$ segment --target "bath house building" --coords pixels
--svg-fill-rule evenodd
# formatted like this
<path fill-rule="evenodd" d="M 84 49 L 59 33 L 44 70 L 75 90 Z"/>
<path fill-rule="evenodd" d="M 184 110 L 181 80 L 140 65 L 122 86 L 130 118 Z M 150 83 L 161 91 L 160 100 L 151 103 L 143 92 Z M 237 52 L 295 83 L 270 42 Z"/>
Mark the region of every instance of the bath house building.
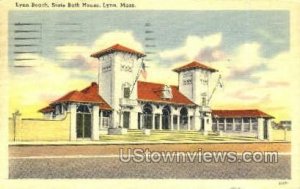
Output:
<path fill-rule="evenodd" d="M 186 64 L 173 70 L 178 74 L 178 85 L 175 86 L 158 83 L 139 81 L 140 72 L 144 71 L 143 58 L 144 54 L 130 48 L 118 44 L 94 53 L 90 56 L 98 59 L 99 66 L 98 82 L 93 82 L 84 89 L 71 91 L 51 103 L 46 107 L 39 110 L 43 114 L 45 119 L 62 119 L 68 111 L 71 117 L 70 134 L 70 140 L 84 139 L 99 140 L 99 134 L 120 134 L 118 130 L 135 129 L 168 130 L 186 131 L 190 130 L 202 132 L 205 134 L 212 132 L 220 132 L 228 134 L 234 134 L 251 136 L 255 136 L 261 139 L 270 139 L 271 120 L 273 117 L 259 110 L 213 110 L 208 105 L 208 99 L 211 75 L 218 71 L 216 69 L 195 61 Z"/>

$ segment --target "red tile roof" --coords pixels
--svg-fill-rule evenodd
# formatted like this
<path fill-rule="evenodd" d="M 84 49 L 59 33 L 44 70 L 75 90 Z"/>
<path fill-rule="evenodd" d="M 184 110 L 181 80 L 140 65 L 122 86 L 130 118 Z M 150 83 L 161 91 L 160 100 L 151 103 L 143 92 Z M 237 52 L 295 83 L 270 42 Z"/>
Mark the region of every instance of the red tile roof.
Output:
<path fill-rule="evenodd" d="M 98 84 L 93 82 L 91 85 L 84 89 L 80 91 L 75 90 L 70 92 L 58 99 L 54 101 L 48 106 L 39 110 L 39 112 L 45 113 L 50 112 L 54 110 L 53 105 L 54 107 L 54 104 L 66 102 L 82 102 L 98 104 L 100 109 L 105 110 L 110 110 L 112 109 L 103 98 L 99 95 L 98 94 Z"/>
<path fill-rule="evenodd" d="M 216 72 L 219 71 L 215 69 L 205 65 L 196 61 L 194 61 L 190 63 L 180 67 L 173 69 L 173 71 L 178 72 L 180 72 L 184 70 L 199 69 L 207 70 L 212 72 Z"/>
<path fill-rule="evenodd" d="M 39 110 L 37 111 L 39 112 L 46 113 L 54 111 L 54 108 L 50 106 L 48 106 L 43 108 Z"/>
<path fill-rule="evenodd" d="M 172 95 L 174 96 L 170 99 L 166 99 L 162 98 L 162 92 L 163 88 L 165 85 L 163 84 L 146 82 L 138 81 L 138 100 L 143 101 L 155 102 L 164 103 L 186 105 L 195 105 L 194 103 L 181 93 L 179 91 L 177 86 L 170 86 L 172 90 Z"/>
<path fill-rule="evenodd" d="M 86 88 L 80 91 L 86 94 L 89 94 L 90 96 L 94 96 L 94 98 L 98 98 L 101 102 L 100 107 L 100 109 L 105 110 L 112 110 L 112 109 L 108 103 L 100 96 L 98 92 L 99 88 L 98 84 L 94 82 L 92 82 L 91 85 Z"/>
<path fill-rule="evenodd" d="M 273 116 L 266 114 L 266 113 L 256 109 L 249 109 L 247 110 L 212 110 L 212 115 L 215 117 L 227 118 L 240 117 L 253 117 L 270 118 L 274 118 Z"/>
<path fill-rule="evenodd" d="M 136 55 L 139 57 L 143 57 L 146 56 L 146 55 L 142 53 L 137 51 L 121 45 L 120 44 L 116 44 L 110 47 L 94 53 L 90 55 L 92 56 L 90 57 L 98 58 L 104 55 L 105 55 L 115 52 L 124 52 Z"/>

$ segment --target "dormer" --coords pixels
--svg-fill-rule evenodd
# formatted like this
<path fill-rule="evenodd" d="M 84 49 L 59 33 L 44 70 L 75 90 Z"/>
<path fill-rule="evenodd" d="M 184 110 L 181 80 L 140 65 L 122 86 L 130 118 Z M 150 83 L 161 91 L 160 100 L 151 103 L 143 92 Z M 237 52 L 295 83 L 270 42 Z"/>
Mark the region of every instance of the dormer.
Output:
<path fill-rule="evenodd" d="M 163 89 L 162 90 L 162 98 L 167 99 L 172 99 L 173 98 L 172 89 L 169 85 L 164 85 Z"/>

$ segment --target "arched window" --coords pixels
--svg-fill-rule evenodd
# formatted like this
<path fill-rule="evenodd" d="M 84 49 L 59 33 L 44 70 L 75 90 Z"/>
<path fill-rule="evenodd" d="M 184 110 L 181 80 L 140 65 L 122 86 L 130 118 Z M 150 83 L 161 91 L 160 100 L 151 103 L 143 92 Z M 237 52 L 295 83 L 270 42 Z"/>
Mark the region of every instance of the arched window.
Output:
<path fill-rule="evenodd" d="M 186 107 L 182 107 L 184 108 L 181 108 L 180 113 L 180 124 L 183 125 L 187 124 L 188 122 L 188 112 Z"/>
<path fill-rule="evenodd" d="M 91 107 L 88 105 L 87 105 L 82 104 L 78 106 L 77 109 L 77 113 L 91 113 Z"/>
<path fill-rule="evenodd" d="M 143 127 L 149 129 L 153 128 L 152 127 L 152 122 L 153 110 L 151 105 L 149 104 L 145 104 L 143 108 Z"/>
<path fill-rule="evenodd" d="M 162 129 L 170 129 L 171 117 L 170 118 L 171 112 L 170 108 L 169 106 L 165 106 L 162 110 Z"/>

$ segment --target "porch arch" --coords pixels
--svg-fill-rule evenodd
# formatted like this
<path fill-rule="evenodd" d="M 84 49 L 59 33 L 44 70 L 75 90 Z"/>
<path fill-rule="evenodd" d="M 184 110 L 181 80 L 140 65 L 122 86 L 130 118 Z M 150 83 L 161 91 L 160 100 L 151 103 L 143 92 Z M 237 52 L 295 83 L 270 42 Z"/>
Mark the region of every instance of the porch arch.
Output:
<path fill-rule="evenodd" d="M 170 129 L 171 121 L 172 121 L 171 118 L 171 110 L 169 106 L 167 105 L 163 107 L 162 112 L 162 128 L 163 130 Z"/>
<path fill-rule="evenodd" d="M 145 104 L 143 107 L 143 112 L 142 116 L 143 124 L 143 128 L 151 129 L 153 125 L 152 126 L 153 109 L 151 105 L 149 104 Z"/>
<path fill-rule="evenodd" d="M 188 127 L 188 111 L 186 107 L 182 107 L 180 111 L 180 124 L 179 122 L 180 129 L 187 129 Z"/>

